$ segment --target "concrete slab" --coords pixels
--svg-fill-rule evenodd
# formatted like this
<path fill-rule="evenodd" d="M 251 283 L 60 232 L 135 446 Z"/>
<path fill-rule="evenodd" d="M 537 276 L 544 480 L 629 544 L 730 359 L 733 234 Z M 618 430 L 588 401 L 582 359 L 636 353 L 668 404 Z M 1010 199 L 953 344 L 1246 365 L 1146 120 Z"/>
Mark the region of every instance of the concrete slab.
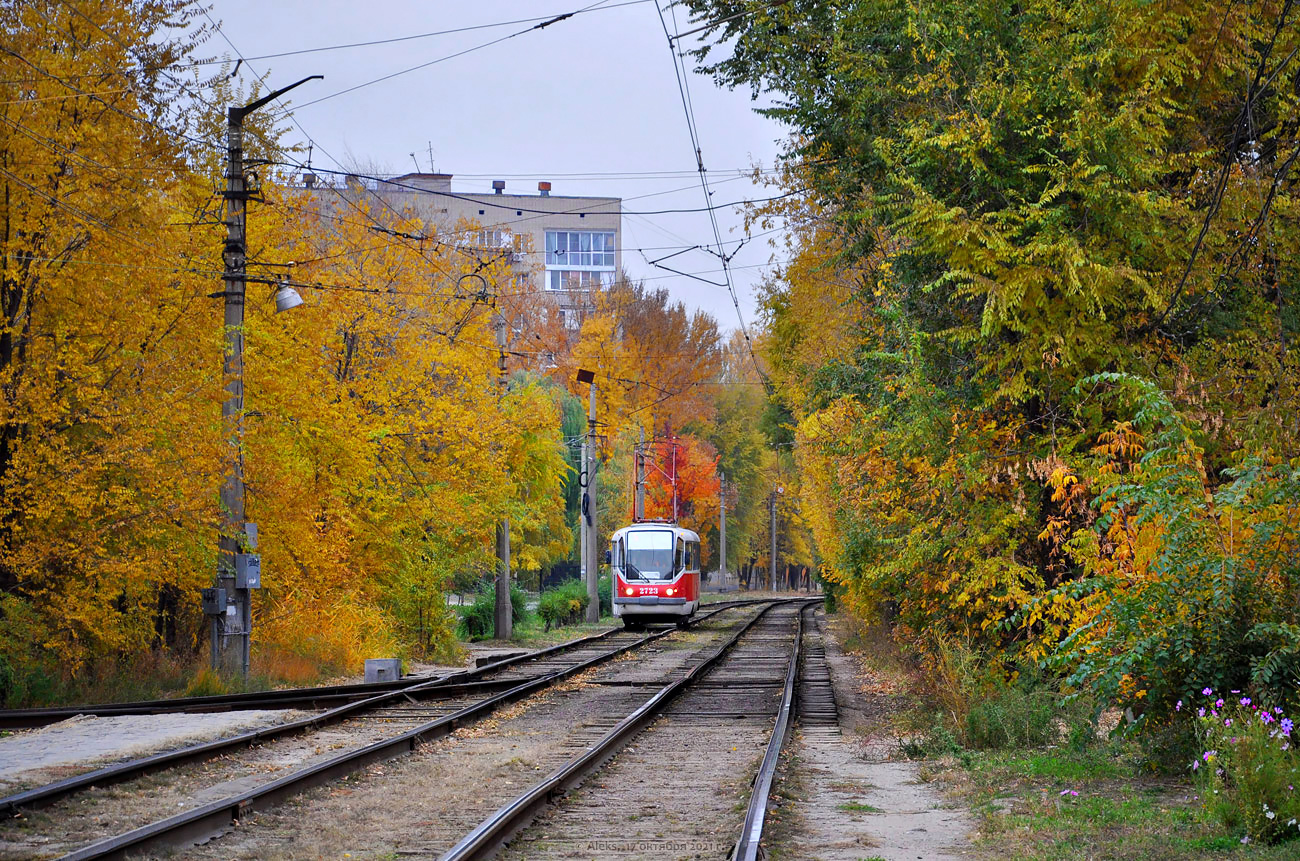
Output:
<path fill-rule="evenodd" d="M 82 715 L 48 726 L 0 738 L 0 792 L 7 792 L 86 771 L 112 762 L 177 748 L 291 720 L 301 716 L 303 712 L 279 710 L 251 710 L 206 714 L 173 714 L 146 716 L 101 717 Z"/>

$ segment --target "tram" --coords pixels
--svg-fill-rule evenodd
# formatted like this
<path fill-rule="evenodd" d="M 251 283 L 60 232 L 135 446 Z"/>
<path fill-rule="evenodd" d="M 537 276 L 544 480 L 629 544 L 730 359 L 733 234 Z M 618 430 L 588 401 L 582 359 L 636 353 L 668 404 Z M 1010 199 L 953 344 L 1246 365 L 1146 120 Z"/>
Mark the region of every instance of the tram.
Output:
<path fill-rule="evenodd" d="M 684 622 L 696 613 L 700 603 L 701 576 L 700 569 L 700 540 L 697 533 L 670 522 L 637 522 L 616 531 L 612 536 L 609 559 L 613 575 L 612 590 L 613 614 L 622 618 L 625 628 L 638 628 L 652 622 Z"/>

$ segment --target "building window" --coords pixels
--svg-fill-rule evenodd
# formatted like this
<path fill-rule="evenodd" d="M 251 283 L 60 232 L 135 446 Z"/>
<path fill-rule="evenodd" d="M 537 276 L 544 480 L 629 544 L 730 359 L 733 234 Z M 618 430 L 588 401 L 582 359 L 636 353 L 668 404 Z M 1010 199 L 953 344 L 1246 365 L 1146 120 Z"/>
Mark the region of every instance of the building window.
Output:
<path fill-rule="evenodd" d="M 612 268 L 607 271 L 573 270 L 556 269 L 548 267 L 546 274 L 547 281 L 546 285 L 548 290 L 562 290 L 571 291 L 600 289 L 612 286 L 614 281 L 614 272 Z"/>
<path fill-rule="evenodd" d="M 510 231 L 498 229 L 483 229 L 477 231 L 473 231 L 467 236 L 468 244 L 476 247 L 488 249 L 511 248 L 515 247 L 515 238 Z"/>
<path fill-rule="evenodd" d="M 546 231 L 546 265 L 574 269 L 582 267 L 596 267 L 613 269 L 615 265 L 615 234 L 611 232 L 585 231 Z"/>
<path fill-rule="evenodd" d="M 604 288 L 612 285 L 616 270 L 616 256 L 615 233 L 611 231 L 545 231 L 546 249 L 545 254 L 546 276 L 545 286 L 549 290 L 584 291 Z"/>

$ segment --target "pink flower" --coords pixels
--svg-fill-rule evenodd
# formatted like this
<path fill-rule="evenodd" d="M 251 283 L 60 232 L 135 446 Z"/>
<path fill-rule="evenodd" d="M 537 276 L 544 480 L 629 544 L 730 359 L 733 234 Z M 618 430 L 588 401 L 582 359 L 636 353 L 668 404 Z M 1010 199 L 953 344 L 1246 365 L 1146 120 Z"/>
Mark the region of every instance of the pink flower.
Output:
<path fill-rule="evenodd" d="M 1177 701 L 1175 709 L 1177 711 L 1181 711 L 1181 710 L 1183 703 L 1181 699 Z"/>
<path fill-rule="evenodd" d="M 1202 690 L 1202 694 L 1205 696 L 1209 696 L 1213 694 L 1213 688 L 1207 687 Z"/>
<path fill-rule="evenodd" d="M 1249 706 L 1251 703 L 1251 699 L 1248 697 L 1244 697 L 1240 699 L 1240 705 L 1245 706 Z"/>
<path fill-rule="evenodd" d="M 1222 708 L 1225 704 L 1224 700 L 1220 698 L 1214 704 L 1215 708 Z"/>

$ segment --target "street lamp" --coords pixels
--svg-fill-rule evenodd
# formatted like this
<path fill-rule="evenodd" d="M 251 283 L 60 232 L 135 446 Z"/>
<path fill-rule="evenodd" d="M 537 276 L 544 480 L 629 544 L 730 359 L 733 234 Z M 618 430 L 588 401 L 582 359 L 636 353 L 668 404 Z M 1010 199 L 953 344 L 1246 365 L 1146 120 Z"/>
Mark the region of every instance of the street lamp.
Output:
<path fill-rule="evenodd" d="M 274 295 L 276 313 L 280 313 L 297 307 L 303 304 L 303 300 L 296 290 L 292 287 L 286 285 L 279 288 Z"/>

